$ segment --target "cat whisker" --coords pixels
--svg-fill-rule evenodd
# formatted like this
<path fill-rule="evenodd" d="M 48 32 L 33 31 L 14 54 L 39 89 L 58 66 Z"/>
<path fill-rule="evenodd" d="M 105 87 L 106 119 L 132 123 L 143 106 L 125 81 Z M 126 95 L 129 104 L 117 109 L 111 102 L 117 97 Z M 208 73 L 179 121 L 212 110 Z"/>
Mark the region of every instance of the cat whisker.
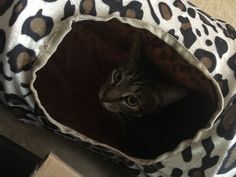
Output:
<path fill-rule="evenodd" d="M 125 118 L 124 120 L 124 116 L 123 116 L 119 113 L 113 113 L 115 112 L 112 113 L 111 111 L 111 115 L 113 119 L 117 121 L 118 125 L 121 129 L 123 131 L 124 131 L 126 126 L 126 122 L 127 122 Z"/>

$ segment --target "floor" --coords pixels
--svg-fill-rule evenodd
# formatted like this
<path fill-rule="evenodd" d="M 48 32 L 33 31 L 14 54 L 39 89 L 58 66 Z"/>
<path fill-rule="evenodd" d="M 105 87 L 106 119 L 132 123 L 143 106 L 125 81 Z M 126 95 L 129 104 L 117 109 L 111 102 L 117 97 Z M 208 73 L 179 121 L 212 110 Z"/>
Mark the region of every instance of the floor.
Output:
<path fill-rule="evenodd" d="M 2 107 L 0 107 L 0 135 L 3 135 L 42 158 L 45 158 L 49 152 L 53 152 L 75 169 L 79 171 L 84 177 L 128 177 L 129 175 L 117 166 L 109 161 L 102 158 L 100 156 L 81 147 L 77 144 L 45 130 L 40 128 L 31 126 L 18 121 L 6 110 Z M 228 0 L 210 0 L 206 1 L 198 0 L 192 0 L 193 3 L 197 5 L 210 14 L 216 17 L 224 20 L 236 27 L 236 19 L 235 21 L 236 12 L 234 9 L 236 5 L 236 1 Z"/>
<path fill-rule="evenodd" d="M 0 117 L 1 115 L 0 124 L 0 135 L 3 135 L 18 144 L 42 158 L 45 158 L 49 152 L 53 152 L 72 167 L 81 173 L 85 177 L 129 177 L 129 175 L 122 169 L 116 165 L 104 159 L 100 156 L 88 150 L 83 148 L 76 143 L 68 140 L 60 136 L 53 134 L 50 132 L 41 128 L 29 125 L 19 121 L 15 119 L 11 113 L 7 110 L 0 106 Z"/>
<path fill-rule="evenodd" d="M 236 1 L 234 0 L 206 0 L 208 1 L 200 0 L 190 0 L 192 3 L 196 5 L 202 9 L 210 15 L 216 18 L 221 19 L 225 21 L 235 27 L 236 27 L 236 20 L 235 15 L 236 17 L 236 11 L 235 9 L 236 5 Z"/>

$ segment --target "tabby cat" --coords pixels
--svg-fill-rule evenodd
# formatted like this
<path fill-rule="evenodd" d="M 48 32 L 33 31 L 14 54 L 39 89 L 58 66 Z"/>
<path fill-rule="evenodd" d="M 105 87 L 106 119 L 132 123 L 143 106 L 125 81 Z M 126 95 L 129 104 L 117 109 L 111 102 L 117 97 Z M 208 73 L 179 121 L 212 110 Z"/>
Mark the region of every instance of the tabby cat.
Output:
<path fill-rule="evenodd" d="M 163 77 L 151 63 L 142 54 L 142 46 L 141 36 L 137 35 L 134 42 L 129 60 L 123 63 L 114 69 L 111 74 L 105 82 L 100 88 L 99 93 L 99 98 L 102 104 L 108 111 L 119 114 L 134 118 L 137 117 L 141 117 L 150 114 L 155 114 L 159 112 L 162 108 L 168 105 L 178 101 L 186 97 L 187 91 L 183 88 L 172 85 L 165 83 L 167 82 Z"/>
<path fill-rule="evenodd" d="M 173 149 L 184 139 L 192 138 L 196 133 L 198 129 L 204 127 L 206 124 L 213 111 L 209 106 L 211 104 L 211 100 L 207 94 L 195 91 L 188 88 L 184 88 L 174 85 L 172 81 L 158 71 L 154 64 L 149 59 L 145 58 L 142 52 L 142 44 L 141 35 L 137 35 L 134 41 L 129 59 L 112 70 L 111 74 L 99 89 L 99 99 L 104 108 L 109 112 L 114 120 L 119 120 L 119 122 L 122 126 L 122 133 L 127 143 L 128 154 L 140 158 L 153 158 L 162 153 Z"/>

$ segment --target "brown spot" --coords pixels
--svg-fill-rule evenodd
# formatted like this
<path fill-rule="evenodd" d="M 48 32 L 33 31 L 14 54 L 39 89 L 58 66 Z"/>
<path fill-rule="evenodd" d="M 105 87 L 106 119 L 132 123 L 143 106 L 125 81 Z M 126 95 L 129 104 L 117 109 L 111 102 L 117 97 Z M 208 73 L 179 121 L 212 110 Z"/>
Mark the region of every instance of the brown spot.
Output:
<path fill-rule="evenodd" d="M 187 30 L 191 28 L 192 28 L 191 23 L 183 23 L 181 26 L 181 27 L 183 30 Z"/>
<path fill-rule="evenodd" d="M 160 4 L 159 2 L 159 7 L 162 17 L 166 20 L 170 20 L 172 16 L 172 12 L 169 6 L 165 3 L 161 2 Z"/>
<path fill-rule="evenodd" d="M 85 11 L 85 14 L 90 14 L 91 10 L 92 12 L 93 4 L 93 0 L 85 0 L 83 4 L 83 7 Z"/>
<path fill-rule="evenodd" d="M 15 9 L 15 13 L 19 13 L 23 8 L 23 7 L 22 3 L 20 3 L 15 7 L 14 11 Z"/>
<path fill-rule="evenodd" d="M 232 108 L 228 111 L 224 117 L 223 122 L 223 126 L 226 130 L 230 128 L 232 124 L 236 119 L 236 105 L 232 105 Z"/>
<path fill-rule="evenodd" d="M 185 11 L 186 9 L 185 5 L 179 0 L 177 0 L 174 2 L 174 6 L 178 8 L 182 11 Z"/>
<path fill-rule="evenodd" d="M 234 38 L 235 36 L 231 33 L 229 33 L 228 31 L 226 32 L 227 34 L 230 38 Z"/>
<path fill-rule="evenodd" d="M 213 63 L 213 62 L 210 58 L 206 57 L 203 57 L 201 60 L 201 61 L 208 69 L 212 67 Z"/>
<path fill-rule="evenodd" d="M 185 8 L 183 4 L 182 2 L 181 4 L 180 0 L 178 3 L 177 1 L 177 6 L 183 11 Z"/>
<path fill-rule="evenodd" d="M 6 1 L 7 0 L 0 0 L 0 7 L 5 5 Z"/>
<path fill-rule="evenodd" d="M 33 19 L 30 23 L 30 27 L 32 31 L 36 33 L 40 36 L 42 36 L 46 33 L 46 29 L 47 27 L 46 23 L 44 19 L 40 17 L 37 17 Z"/>
<path fill-rule="evenodd" d="M 128 9 L 126 13 L 126 17 L 135 18 L 136 16 L 136 12 L 134 10 Z"/>
<path fill-rule="evenodd" d="M 17 63 L 17 68 L 20 70 L 25 66 L 31 62 L 32 62 L 32 58 L 30 56 L 27 52 L 24 52 L 20 53 L 17 57 L 16 62 L 17 60 L 16 65 Z"/>

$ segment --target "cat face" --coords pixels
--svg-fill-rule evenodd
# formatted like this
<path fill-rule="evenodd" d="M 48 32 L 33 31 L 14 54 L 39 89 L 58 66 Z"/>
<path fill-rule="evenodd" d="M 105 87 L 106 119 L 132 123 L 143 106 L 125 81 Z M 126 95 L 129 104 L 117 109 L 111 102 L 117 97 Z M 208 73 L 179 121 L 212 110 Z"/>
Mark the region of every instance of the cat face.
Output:
<path fill-rule="evenodd" d="M 114 69 L 111 74 L 108 78 L 100 88 L 99 93 L 99 98 L 102 105 L 108 110 L 112 112 L 122 113 L 128 115 L 138 117 L 143 115 L 156 113 L 162 108 L 170 104 L 182 99 L 186 96 L 187 92 L 183 89 L 178 87 L 167 85 L 160 84 L 156 77 L 157 73 L 150 68 L 146 68 L 140 65 L 130 62 L 131 63 L 126 63 Z"/>
<path fill-rule="evenodd" d="M 127 115 L 137 117 L 149 114 L 157 113 L 160 109 L 170 104 L 178 101 L 184 98 L 188 94 L 185 90 L 181 88 L 169 85 L 161 84 L 158 75 L 157 69 L 152 65 L 142 56 L 141 51 L 141 47 L 140 38 L 137 38 L 134 44 L 129 60 L 119 66 L 112 71 L 110 75 L 104 83 L 99 90 L 99 97 L 100 101 L 104 108 L 111 112 L 121 113 Z"/>

